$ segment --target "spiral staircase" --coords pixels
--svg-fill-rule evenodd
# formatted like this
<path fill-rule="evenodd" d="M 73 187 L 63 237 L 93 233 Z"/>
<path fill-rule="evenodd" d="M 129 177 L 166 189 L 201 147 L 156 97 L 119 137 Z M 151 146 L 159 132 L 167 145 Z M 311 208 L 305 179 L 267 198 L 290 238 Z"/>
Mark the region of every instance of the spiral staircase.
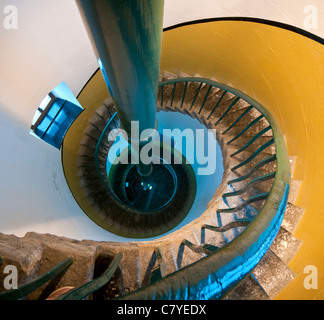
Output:
<path fill-rule="evenodd" d="M 285 139 L 275 117 L 267 108 L 266 98 L 264 107 L 245 93 L 225 84 L 234 75 L 241 76 L 240 71 L 224 68 L 227 77 L 219 81 L 209 77 L 220 65 L 209 72 L 208 65 L 214 58 L 213 54 L 198 55 L 197 61 L 207 61 L 202 69 L 204 76 L 174 71 L 182 69 L 180 60 L 193 43 L 178 44 L 176 36 L 168 42 L 173 51 L 163 53 L 171 57 L 171 69 L 161 64 L 157 98 L 155 89 L 158 82 L 158 46 L 162 22 L 162 1 L 157 2 L 145 1 L 147 11 L 133 1 L 127 2 L 138 14 L 129 15 L 131 23 L 120 24 L 120 14 L 130 14 L 118 1 L 77 1 L 84 21 L 95 36 L 95 48 L 101 49 L 115 41 L 110 49 L 116 54 L 111 61 L 104 49 L 97 59 L 105 82 L 111 94 L 105 96 L 106 102 L 85 109 L 71 126 L 63 144 L 62 155 L 63 170 L 72 195 L 84 213 L 100 227 L 114 234 L 136 240 L 121 242 L 85 240 L 79 241 L 54 235 L 29 232 L 22 238 L 0 234 L 0 268 L 13 264 L 18 267 L 19 288 L 0 292 L 0 300 L 83 300 L 167 300 L 273 300 L 296 276 L 288 266 L 301 246 L 301 241 L 293 235 L 305 211 L 296 205 L 301 182 L 293 179 L 297 157 L 288 155 Z M 132 112 L 136 109 L 146 116 L 140 117 L 144 123 L 157 110 L 172 116 L 178 113 L 194 118 L 208 129 L 212 129 L 222 150 L 224 172 L 221 184 L 208 204 L 201 211 L 199 217 L 180 228 L 176 229 L 186 216 L 194 201 L 197 184 L 190 167 L 159 163 L 157 176 L 164 176 L 164 185 L 159 194 L 162 204 L 154 199 L 156 207 L 152 210 L 146 194 L 141 189 L 141 197 L 136 199 L 138 181 L 144 177 L 132 167 L 109 169 L 107 159 L 110 151 L 117 138 L 115 131 L 130 123 Z M 110 40 L 101 39 L 101 29 L 114 26 L 114 20 L 124 37 L 116 39 L 112 31 Z M 125 89 L 123 99 L 129 93 L 135 97 L 130 104 L 118 102 L 119 89 Z M 147 37 L 146 29 L 141 27 L 141 21 L 150 21 L 152 34 Z M 239 28 L 235 28 L 233 33 L 230 28 L 221 38 L 236 36 Z M 144 86 L 135 86 L 141 81 L 149 87 L 151 95 L 141 91 Z M 124 45 L 132 54 L 123 56 L 118 53 Z M 216 49 L 226 54 L 224 42 L 220 41 Z M 185 66 L 187 72 L 196 66 L 187 66 L 192 61 L 188 54 Z M 148 97 L 154 97 L 146 107 L 141 103 Z M 202 28 L 196 34 L 197 39 L 207 29 Z M 0 283 L 4 283 L 4 274 L 0 271 Z M 110 68 L 117 72 L 111 72 L 109 80 L 106 73 Z M 104 10 L 108 4 L 115 10 Z M 152 123 L 143 126 L 152 129 Z M 134 101 L 140 101 L 139 105 L 132 105 Z M 127 82 L 127 86 L 115 85 Z M 67 158 L 71 162 L 65 168 Z M 188 29 L 189 38 L 193 29 Z M 266 84 L 272 88 L 264 76 Z"/>
<path fill-rule="evenodd" d="M 295 276 L 288 266 L 302 243 L 293 234 L 303 214 L 303 209 L 296 206 L 295 202 L 299 187 L 299 181 L 289 179 L 294 170 L 295 158 L 287 155 L 283 136 L 270 114 L 256 102 L 241 92 L 210 79 L 204 79 L 198 76 L 192 77 L 183 73 L 175 74 L 164 71 L 160 78 L 158 100 L 158 111 L 179 112 L 195 118 L 208 128 L 217 130 L 216 137 L 222 149 L 224 166 L 223 180 L 206 210 L 200 217 L 178 230 L 155 240 L 129 243 L 115 242 L 78 241 L 54 236 L 29 233 L 23 238 L 11 239 L 14 247 L 22 251 L 32 242 L 37 244 L 32 253 L 36 258 L 37 263 L 30 266 L 24 254 L 18 255 L 24 287 L 34 284 L 33 290 L 23 292 L 20 296 L 31 300 L 48 298 L 55 289 L 69 286 L 57 299 L 82 299 L 86 297 L 93 299 L 201 299 L 258 300 L 273 299 Z M 119 127 L 119 120 L 112 101 L 108 99 L 103 105 L 98 107 L 94 115 L 89 121 L 80 145 L 78 157 L 78 173 L 84 196 L 91 200 L 97 214 L 94 220 L 101 226 L 120 231 L 126 226 L 132 227 L 132 235 L 136 234 L 136 228 L 143 228 L 142 224 L 136 225 L 136 215 L 127 223 L 127 208 L 118 206 L 111 192 L 107 178 L 107 154 L 112 143 L 106 140 L 111 129 Z M 53 277 L 63 270 L 67 272 L 53 285 L 46 288 L 44 274 L 55 265 L 59 268 Z M 178 208 L 176 202 L 166 210 L 165 214 L 170 216 Z M 13 298 L 5 292 L 0 294 L 0 299 Z M 9 262 L 11 253 L 7 252 L 7 256 L 3 256 L 4 262 Z M 162 225 L 169 220 L 160 218 L 157 225 Z M 101 276 L 93 270 L 104 270 L 109 267 Z M 70 259 L 63 265 L 57 265 L 62 259 Z M 35 286 L 35 276 L 42 280 Z"/>
<path fill-rule="evenodd" d="M 121 128 L 113 102 L 110 98 L 96 111 L 84 133 L 79 151 L 78 168 L 79 175 L 84 194 L 90 201 L 91 205 L 97 212 L 96 216 L 89 215 L 103 228 L 124 237 L 133 238 L 150 238 L 164 233 L 176 226 L 184 219 L 191 207 L 195 197 L 196 183 L 193 172 L 187 167 L 175 164 L 170 165 L 171 169 L 176 180 L 177 187 L 175 191 L 164 199 L 167 190 L 173 191 L 171 174 L 163 191 L 156 194 L 156 198 L 161 198 L 159 208 L 148 209 L 149 203 L 146 198 L 134 198 L 138 202 L 139 208 L 128 202 L 126 192 L 136 194 L 135 190 L 126 191 L 124 186 L 128 182 L 122 181 L 126 166 L 112 166 L 115 170 L 107 169 L 107 162 L 109 151 L 117 137 L 117 132 L 111 138 L 111 131 Z M 168 173 L 163 171 L 158 173 L 159 183 L 163 182 L 160 177 Z M 155 170 L 162 169 L 165 165 L 156 165 Z M 137 181 L 141 180 L 136 176 Z M 169 201 L 169 205 L 164 204 Z"/>

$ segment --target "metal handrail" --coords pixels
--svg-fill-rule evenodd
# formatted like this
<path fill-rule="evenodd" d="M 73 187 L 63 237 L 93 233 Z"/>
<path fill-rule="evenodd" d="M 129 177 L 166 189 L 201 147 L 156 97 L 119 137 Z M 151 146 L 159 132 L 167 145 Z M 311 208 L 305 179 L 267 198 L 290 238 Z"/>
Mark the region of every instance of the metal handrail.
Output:
<path fill-rule="evenodd" d="M 171 84 L 181 83 L 185 83 L 185 90 L 190 82 L 198 82 L 210 85 L 231 93 L 241 98 L 258 110 L 271 126 L 276 150 L 276 158 L 277 166 L 273 184 L 270 192 L 267 197 L 264 205 L 257 216 L 249 223 L 241 234 L 223 247 L 198 261 L 171 274 L 160 280 L 119 298 L 128 300 L 135 299 L 185 300 L 210 299 L 220 299 L 224 297 L 240 283 L 243 279 L 249 275 L 270 247 L 280 227 L 284 214 L 288 199 L 290 180 L 290 170 L 288 153 L 282 133 L 274 117 L 256 101 L 238 90 L 208 79 L 200 78 L 179 78 L 161 82 L 162 92 L 161 103 L 163 99 L 163 86 Z"/>
<path fill-rule="evenodd" d="M 83 300 L 91 294 L 95 292 L 107 284 L 113 276 L 118 268 L 123 255 L 122 253 L 118 253 L 114 258 L 107 268 L 100 277 L 96 278 L 89 282 L 75 289 L 69 291 L 64 294 L 57 297 L 53 300 Z"/>
<path fill-rule="evenodd" d="M 97 171 L 99 174 L 100 179 L 101 181 L 104 185 L 109 193 L 117 200 L 117 198 L 113 193 L 109 186 L 106 182 L 104 178 L 101 173 L 101 171 L 99 165 L 99 159 L 98 155 L 100 151 L 100 148 L 102 144 L 103 139 L 107 136 L 107 133 L 111 125 L 115 120 L 118 115 L 117 116 L 117 112 L 112 115 L 101 134 L 96 146 L 95 155 L 95 163 Z"/>

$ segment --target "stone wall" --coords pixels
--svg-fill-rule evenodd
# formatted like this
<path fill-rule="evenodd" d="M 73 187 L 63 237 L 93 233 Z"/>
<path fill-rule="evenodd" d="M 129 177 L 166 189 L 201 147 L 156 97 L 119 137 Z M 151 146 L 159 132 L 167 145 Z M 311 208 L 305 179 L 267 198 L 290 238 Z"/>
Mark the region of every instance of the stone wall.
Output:
<path fill-rule="evenodd" d="M 11 235 L 0 234 L 0 256 L 3 260 L 0 270 L 0 292 L 5 291 L 3 284 L 5 278 L 9 275 L 4 273 L 4 268 L 8 265 L 12 265 L 16 267 L 18 271 L 18 286 L 22 285 L 30 281 L 48 270 L 62 261 L 70 257 L 73 259 L 73 263 L 66 271 L 44 285 L 40 288 L 29 295 L 26 299 L 31 300 L 46 299 L 55 289 L 67 286 L 77 287 L 86 283 L 92 279 L 95 261 L 98 251 L 95 245 L 83 241 L 79 241 L 47 234 L 28 233 L 22 238 Z"/>

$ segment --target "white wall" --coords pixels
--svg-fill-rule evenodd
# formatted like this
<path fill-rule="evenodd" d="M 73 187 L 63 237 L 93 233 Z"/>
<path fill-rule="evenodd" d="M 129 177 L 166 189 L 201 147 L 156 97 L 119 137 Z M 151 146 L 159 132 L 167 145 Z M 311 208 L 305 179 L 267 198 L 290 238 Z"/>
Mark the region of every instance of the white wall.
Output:
<path fill-rule="evenodd" d="M 324 16 L 324 1 L 320 0 L 165 0 L 165 17 L 164 22 L 165 26 L 169 26 L 188 21 L 208 18 L 223 17 L 250 17 L 276 21 L 295 26 L 313 33 L 324 38 L 324 21 L 320 18 Z M 315 13 L 317 14 L 317 26 L 314 25 L 315 29 L 311 29 L 309 23 L 311 18 L 315 18 Z M 314 11 L 308 11 L 310 5 L 313 7 Z M 310 17 L 310 13 L 314 13 L 314 16 Z"/>
<path fill-rule="evenodd" d="M 1 149 L 0 168 L 0 233 L 13 233 L 21 237 L 28 231 L 57 234 L 78 239 L 108 240 L 107 234 L 88 219 L 74 201 L 66 183 L 62 170 L 60 154 L 57 150 L 29 135 L 29 130 L 36 108 L 49 91 L 64 80 L 76 95 L 97 68 L 97 63 L 76 6 L 74 0 L 0 0 L 0 145 Z M 165 27 L 186 21 L 213 17 L 244 16 L 275 20 L 303 28 L 306 15 L 304 11 L 305 6 L 311 4 L 316 6 L 319 16 L 324 16 L 324 2 L 320 0 L 202 0 L 165 0 Z M 3 12 L 6 5 L 15 5 L 18 10 L 18 30 L 6 30 L 2 22 L 6 16 Z M 318 19 L 318 29 L 310 31 L 324 37 L 324 23 Z"/>
<path fill-rule="evenodd" d="M 43 97 L 53 88 L 63 81 L 67 83 L 74 93 L 77 93 L 96 68 L 96 60 L 83 26 L 75 4 L 73 0 L 1 0 L 0 7 L 1 13 L 6 3 L 15 5 L 18 10 L 18 30 L 7 30 L 0 24 L 0 41 L 1 45 L 0 56 L 0 103 L 1 107 L 28 126 L 38 105 Z"/>
<path fill-rule="evenodd" d="M 75 202 L 69 190 L 63 174 L 60 152 L 39 140 L 29 134 L 30 126 L 35 112 L 39 104 L 49 91 L 64 80 L 72 90 L 76 94 L 98 66 L 74 1 L 62 0 L 0 0 L 0 145 L 1 149 L 0 168 L 0 201 L 1 205 L 0 218 L 0 232 L 22 236 L 29 231 L 45 233 L 53 233 L 78 239 L 91 238 L 97 233 L 99 238 L 104 236 L 99 227 L 91 226 L 91 231 L 83 228 L 91 223 Z M 1 22 L 3 10 L 8 4 L 17 6 L 18 12 L 18 30 L 6 30 Z"/>
<path fill-rule="evenodd" d="M 43 97 L 54 87 L 64 80 L 76 95 L 97 67 L 97 63 L 74 0 L 0 0 L 0 22 L 4 21 L 6 16 L 3 11 L 7 4 L 15 5 L 18 10 L 18 30 L 6 30 L 1 22 L 0 27 L 0 106 L 23 122 L 28 126 L 34 113 L 35 108 Z M 317 9 L 318 17 L 318 29 L 309 31 L 324 37 L 324 23 L 320 17 L 324 15 L 324 1 L 320 0 L 183 0 L 165 0 L 165 14 L 164 23 L 165 27 L 187 21 L 215 17 L 226 17 L 241 16 L 254 17 L 278 21 L 304 28 L 304 22 L 308 15 L 304 13 L 304 8 L 309 5 L 314 5 Z"/>
<path fill-rule="evenodd" d="M 104 236 L 104 232 L 90 222 L 88 218 L 83 214 L 74 200 L 67 186 L 62 169 L 60 154 L 57 150 L 29 134 L 24 125 L 0 109 L 0 139 L 1 153 L 0 174 L 1 178 L 0 183 L 0 232 L 7 234 L 14 234 L 22 237 L 28 230 L 43 233 L 50 233 L 80 239 L 93 237 L 96 233 L 99 238 Z"/>

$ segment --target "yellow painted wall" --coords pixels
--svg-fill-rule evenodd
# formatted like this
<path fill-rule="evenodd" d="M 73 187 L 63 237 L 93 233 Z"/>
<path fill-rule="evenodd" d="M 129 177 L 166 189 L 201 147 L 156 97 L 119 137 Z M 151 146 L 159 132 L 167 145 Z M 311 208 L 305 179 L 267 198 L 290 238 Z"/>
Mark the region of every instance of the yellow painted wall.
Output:
<path fill-rule="evenodd" d="M 252 97 L 273 113 L 286 136 L 289 154 L 297 157 L 297 163 L 293 178 L 303 181 L 296 205 L 305 208 L 305 214 L 294 236 L 303 241 L 303 245 L 289 266 L 298 275 L 276 299 L 324 299 L 324 210 L 321 202 L 324 189 L 324 168 L 322 164 L 324 156 L 324 145 L 323 141 L 324 125 L 324 46 L 293 32 L 268 25 L 250 22 L 228 21 L 218 21 L 182 27 L 164 32 L 161 66 L 161 71 L 165 70 L 176 73 L 180 71 L 193 75 L 197 74 L 208 78 L 213 77 L 221 83 L 229 84 Z M 80 95 L 79 100 L 87 112 L 91 112 L 109 96 L 105 84 L 99 72 Z M 66 136 L 63 162 L 68 181 L 77 178 L 73 165 L 75 161 L 73 148 L 77 148 L 81 135 L 77 131 L 86 125 L 81 117 Z M 315 265 L 319 273 L 319 290 L 306 290 L 302 284 L 306 276 L 303 271 L 306 265 Z"/>
<path fill-rule="evenodd" d="M 104 101 L 109 98 L 109 92 L 100 71 L 95 74 L 85 86 L 78 98 L 84 110 L 69 129 L 64 139 L 62 151 L 62 162 L 64 170 L 64 173 L 70 189 L 76 201 L 84 212 L 87 212 L 91 217 L 96 217 L 96 212 L 90 201 L 84 194 L 78 174 L 78 168 L 77 164 L 78 160 L 78 153 L 81 141 L 84 135 L 84 131 L 89 125 L 89 121 L 95 113 L 98 108 L 101 107 Z"/>
<path fill-rule="evenodd" d="M 321 201 L 324 193 L 324 169 L 323 165 L 324 151 L 323 135 L 324 131 L 324 46 L 300 35 L 277 27 L 251 22 L 227 21 L 218 21 L 182 27 L 164 32 L 161 69 L 176 73 L 180 70 L 193 75 L 197 73 L 204 77 L 213 77 L 222 83 L 228 84 L 244 92 L 256 100 L 273 113 L 286 136 L 289 154 L 297 157 L 297 163 L 293 178 L 303 181 L 296 205 L 305 208 L 305 214 L 294 236 L 303 241 L 303 245 L 289 266 L 298 275 L 293 281 L 277 298 L 282 299 L 324 299 L 324 206 Z M 318 290 L 306 290 L 302 284 L 305 278 L 304 269 L 305 265 L 314 265 L 318 268 L 319 284 Z"/>

